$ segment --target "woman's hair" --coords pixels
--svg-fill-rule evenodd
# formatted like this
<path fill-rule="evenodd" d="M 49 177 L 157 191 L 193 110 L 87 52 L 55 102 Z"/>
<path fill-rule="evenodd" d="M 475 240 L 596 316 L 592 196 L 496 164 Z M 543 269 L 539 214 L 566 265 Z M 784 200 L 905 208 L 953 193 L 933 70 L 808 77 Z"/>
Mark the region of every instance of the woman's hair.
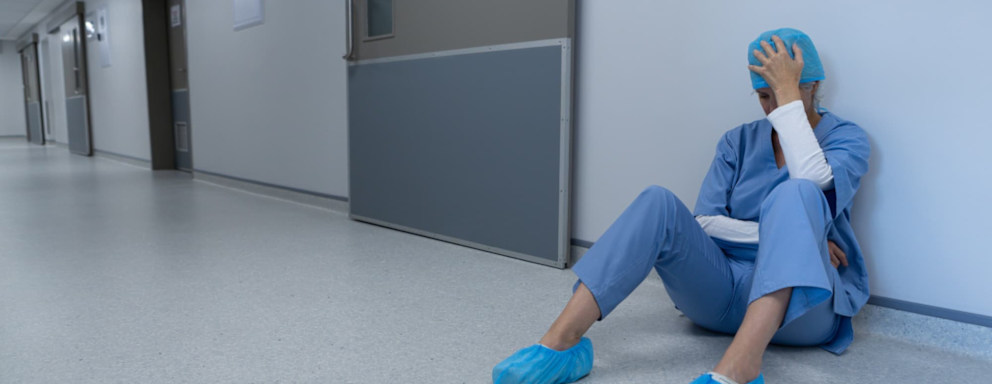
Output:
<path fill-rule="evenodd" d="M 821 105 L 822 99 L 821 94 L 820 87 L 817 87 L 816 91 L 814 91 L 813 95 L 813 102 L 815 110 L 821 110 Z M 807 83 L 803 83 L 799 84 L 800 90 L 808 90 L 812 88 L 814 84 L 822 84 L 822 80 L 814 82 Z M 753 95 L 757 92 L 753 91 L 752 90 L 751 95 Z"/>
<path fill-rule="evenodd" d="M 820 91 L 820 87 L 817 87 L 812 96 L 813 104 L 815 110 L 821 110 L 821 105 L 822 99 Z M 799 88 L 802 90 L 809 90 L 813 88 L 815 84 L 822 84 L 822 80 L 813 82 L 799 84 Z"/>

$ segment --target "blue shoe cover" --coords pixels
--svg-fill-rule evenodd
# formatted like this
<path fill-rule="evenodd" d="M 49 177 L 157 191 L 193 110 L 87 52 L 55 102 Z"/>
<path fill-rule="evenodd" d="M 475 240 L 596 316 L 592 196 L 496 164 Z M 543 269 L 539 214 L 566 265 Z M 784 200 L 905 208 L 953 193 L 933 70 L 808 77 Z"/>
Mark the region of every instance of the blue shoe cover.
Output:
<path fill-rule="evenodd" d="M 591 370 L 593 361 L 593 351 L 591 341 L 587 338 L 583 337 L 578 344 L 565 351 L 557 351 L 538 344 L 520 350 L 494 367 L 492 375 L 494 384 L 515 384 L 519 383 L 536 384 L 561 384 L 574 382 L 588 375 Z"/>
<path fill-rule="evenodd" d="M 721 384 L 724 382 L 719 381 L 715 378 L 713 372 L 702 375 L 698 378 L 691 382 L 690 384 Z M 764 384 L 765 382 L 762 374 L 758 374 L 760 375 L 754 380 L 746 384 Z"/>

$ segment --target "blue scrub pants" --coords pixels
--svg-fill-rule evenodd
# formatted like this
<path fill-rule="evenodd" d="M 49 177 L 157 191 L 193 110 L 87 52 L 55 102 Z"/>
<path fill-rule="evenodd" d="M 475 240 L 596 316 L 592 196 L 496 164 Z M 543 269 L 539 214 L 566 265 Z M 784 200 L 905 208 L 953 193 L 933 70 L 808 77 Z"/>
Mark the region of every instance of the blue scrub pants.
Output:
<path fill-rule="evenodd" d="M 830 206 L 818 186 L 808 180 L 788 180 L 777 186 L 762 203 L 758 247 L 734 246 L 728 243 L 722 248 L 704 232 L 687 207 L 671 191 L 654 185 L 642 192 L 572 269 L 592 293 L 604 318 L 644 280 L 653 268 L 658 272 L 672 301 L 694 323 L 712 331 L 735 334 L 741 324 L 748 305 L 757 298 L 787 287 L 794 287 L 793 293 L 783 324 L 771 342 L 784 345 L 809 346 L 824 344 L 836 335 L 841 318 L 833 312 L 832 292 L 839 275 L 830 262 L 826 239 L 831 220 Z"/>

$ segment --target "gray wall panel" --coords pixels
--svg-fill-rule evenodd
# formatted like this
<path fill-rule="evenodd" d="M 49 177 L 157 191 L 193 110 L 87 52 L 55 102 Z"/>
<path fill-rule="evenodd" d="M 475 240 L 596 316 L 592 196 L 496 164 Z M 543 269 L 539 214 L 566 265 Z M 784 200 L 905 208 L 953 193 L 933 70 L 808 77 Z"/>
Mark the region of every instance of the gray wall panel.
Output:
<path fill-rule="evenodd" d="M 90 155 L 92 150 L 90 140 L 86 102 L 86 96 L 76 96 L 65 99 L 68 128 L 69 142 L 69 148 L 71 152 L 84 155 Z"/>
<path fill-rule="evenodd" d="M 38 144 L 44 144 L 44 138 L 42 129 L 42 116 L 39 102 L 35 101 L 36 102 L 30 102 L 26 104 L 27 118 L 27 123 L 31 142 Z"/>
<path fill-rule="evenodd" d="M 560 147 L 561 137 L 562 49 L 561 45 L 358 65 L 349 68 L 351 214 L 363 217 L 537 257 L 554 262 L 558 260 Z"/>

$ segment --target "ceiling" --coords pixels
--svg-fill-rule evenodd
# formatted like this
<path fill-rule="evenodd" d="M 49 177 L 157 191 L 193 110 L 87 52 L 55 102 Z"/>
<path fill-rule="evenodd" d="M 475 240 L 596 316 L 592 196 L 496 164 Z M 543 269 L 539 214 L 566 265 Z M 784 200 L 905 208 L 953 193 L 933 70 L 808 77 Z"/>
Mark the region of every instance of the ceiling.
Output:
<path fill-rule="evenodd" d="M 29 30 L 40 21 L 66 1 L 64 0 L 0 0 L 0 40 L 16 40 Z"/>

